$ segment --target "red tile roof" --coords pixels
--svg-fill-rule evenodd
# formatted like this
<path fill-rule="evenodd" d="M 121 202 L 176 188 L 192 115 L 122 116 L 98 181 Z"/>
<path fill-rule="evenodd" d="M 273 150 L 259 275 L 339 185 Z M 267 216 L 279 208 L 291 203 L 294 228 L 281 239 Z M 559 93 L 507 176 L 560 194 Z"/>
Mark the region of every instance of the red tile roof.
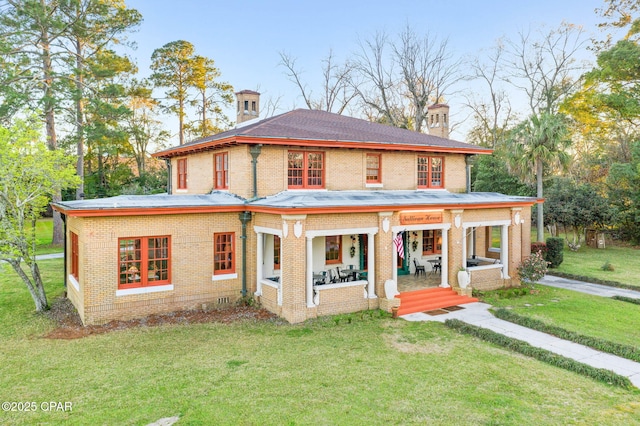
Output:
<path fill-rule="evenodd" d="M 283 144 L 328 147 L 344 147 L 377 149 L 458 152 L 464 153 L 489 154 L 491 150 L 474 145 L 400 128 L 375 123 L 360 119 L 317 110 L 299 109 L 252 123 L 240 126 L 231 130 L 196 140 L 189 143 L 159 152 L 153 155 L 162 158 L 168 158 L 190 152 L 211 149 L 223 144 L 243 143 Z"/>

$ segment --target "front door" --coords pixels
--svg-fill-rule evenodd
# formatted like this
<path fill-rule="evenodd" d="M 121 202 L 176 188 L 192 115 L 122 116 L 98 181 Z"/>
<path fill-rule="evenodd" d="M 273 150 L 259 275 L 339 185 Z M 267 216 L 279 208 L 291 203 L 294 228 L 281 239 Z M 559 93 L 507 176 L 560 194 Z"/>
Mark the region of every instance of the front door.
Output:
<path fill-rule="evenodd" d="M 406 275 L 410 273 L 409 269 L 408 254 L 409 253 L 408 248 L 408 232 L 403 232 L 402 235 L 403 239 L 404 253 L 404 258 L 400 257 L 400 255 L 397 256 L 397 271 L 398 275 Z"/>

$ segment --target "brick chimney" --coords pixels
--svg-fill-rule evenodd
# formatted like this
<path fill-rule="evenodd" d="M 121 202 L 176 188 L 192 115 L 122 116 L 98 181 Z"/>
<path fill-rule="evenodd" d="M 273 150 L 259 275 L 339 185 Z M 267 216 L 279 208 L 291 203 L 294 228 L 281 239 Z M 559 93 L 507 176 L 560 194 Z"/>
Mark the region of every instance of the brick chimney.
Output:
<path fill-rule="evenodd" d="M 430 135 L 432 135 L 449 139 L 449 106 L 445 104 L 435 104 L 428 107 L 428 130 Z"/>
<path fill-rule="evenodd" d="M 260 93 L 249 90 L 243 90 L 235 93 L 237 100 L 237 119 L 236 123 L 239 124 L 246 121 L 258 118 L 259 114 L 259 101 Z"/>

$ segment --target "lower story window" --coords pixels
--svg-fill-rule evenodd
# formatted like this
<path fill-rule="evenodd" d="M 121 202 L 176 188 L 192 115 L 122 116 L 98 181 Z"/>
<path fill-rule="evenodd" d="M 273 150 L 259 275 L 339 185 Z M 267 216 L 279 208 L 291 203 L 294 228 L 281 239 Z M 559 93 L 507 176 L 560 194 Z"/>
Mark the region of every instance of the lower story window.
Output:
<path fill-rule="evenodd" d="M 157 237 L 147 237 L 123 238 L 119 239 L 119 256 L 120 260 L 119 275 L 119 288 L 122 289 L 157 285 L 168 284 L 170 280 L 170 236 L 159 236 Z"/>
<path fill-rule="evenodd" d="M 214 275 L 230 274 L 235 273 L 235 258 L 234 241 L 235 233 L 214 233 Z"/>
<path fill-rule="evenodd" d="M 281 251 L 280 253 L 281 245 L 281 241 L 279 236 L 278 235 L 274 235 L 273 237 L 274 241 L 273 247 L 274 253 L 274 270 L 279 270 L 280 268 L 280 263 Z"/>
<path fill-rule="evenodd" d="M 78 280 L 79 278 L 79 260 L 78 239 L 78 235 L 72 232 L 71 233 L 71 275 Z"/>
<path fill-rule="evenodd" d="M 442 230 L 424 230 L 423 233 L 423 250 L 422 248 L 423 255 L 436 254 L 442 253 Z"/>
<path fill-rule="evenodd" d="M 325 236 L 325 259 L 327 264 L 334 264 L 341 263 L 341 236 Z"/>

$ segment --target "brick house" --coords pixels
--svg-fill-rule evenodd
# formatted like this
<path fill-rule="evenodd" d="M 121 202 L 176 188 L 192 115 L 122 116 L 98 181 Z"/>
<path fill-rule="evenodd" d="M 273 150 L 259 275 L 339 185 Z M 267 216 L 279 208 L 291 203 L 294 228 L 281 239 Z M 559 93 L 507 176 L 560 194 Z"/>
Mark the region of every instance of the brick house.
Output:
<path fill-rule="evenodd" d="M 66 218 L 65 274 L 67 278 L 67 293 L 86 325 L 185 309 L 214 307 L 236 302 L 243 296 L 255 297 L 265 308 L 294 323 L 318 316 L 379 308 L 387 310 L 401 302 L 396 296 L 398 278 L 425 269 L 436 274 L 440 288 L 451 288 L 461 295 L 470 295 L 472 289 L 490 289 L 518 285 L 515 268 L 530 252 L 530 217 L 535 198 L 468 192 L 469 156 L 492 154 L 488 149 L 448 139 L 448 106 L 438 104 L 429 109 L 429 134 L 422 134 L 321 111 L 297 110 L 258 121 L 258 93 L 245 90 L 238 93 L 238 126 L 234 129 L 156 153 L 154 157 L 167 161 L 170 178 L 168 194 L 59 202 L 53 205 Z M 458 278 L 463 267 L 466 275 Z"/>

